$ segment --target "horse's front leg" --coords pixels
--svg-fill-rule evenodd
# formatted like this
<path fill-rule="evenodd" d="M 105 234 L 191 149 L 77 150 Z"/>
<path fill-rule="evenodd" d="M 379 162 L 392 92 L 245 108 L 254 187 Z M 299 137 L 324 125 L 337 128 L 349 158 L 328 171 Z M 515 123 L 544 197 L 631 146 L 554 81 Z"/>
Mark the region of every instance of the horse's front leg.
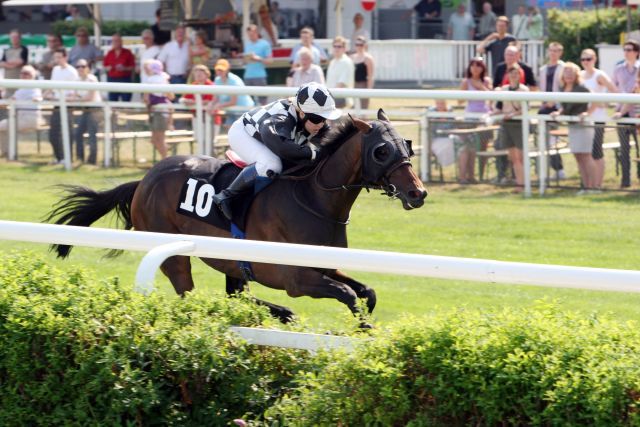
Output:
<path fill-rule="evenodd" d="M 335 280 L 345 284 L 351 288 L 356 294 L 358 298 L 365 299 L 369 313 L 372 313 L 376 305 L 377 299 L 375 290 L 362 283 L 357 281 L 338 270 L 334 270 L 326 272 L 326 275 Z"/>
<path fill-rule="evenodd" d="M 260 305 L 265 306 L 269 309 L 272 316 L 277 318 L 283 323 L 288 323 L 296 319 L 294 314 L 288 307 L 281 306 L 250 296 L 251 300 Z M 225 275 L 226 281 L 226 292 L 229 297 L 237 296 L 241 293 L 250 290 L 246 280 L 234 277 L 229 275 Z"/>

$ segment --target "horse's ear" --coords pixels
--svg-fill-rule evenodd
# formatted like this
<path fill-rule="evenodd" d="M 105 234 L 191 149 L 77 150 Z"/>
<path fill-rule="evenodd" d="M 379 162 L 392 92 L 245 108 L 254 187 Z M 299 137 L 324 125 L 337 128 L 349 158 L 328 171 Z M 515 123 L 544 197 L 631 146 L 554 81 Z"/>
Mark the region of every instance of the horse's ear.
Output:
<path fill-rule="evenodd" d="M 349 114 L 349 116 L 356 127 L 360 132 L 364 133 L 368 133 L 372 130 L 372 126 L 368 123 L 360 119 L 354 117 Z"/>
<path fill-rule="evenodd" d="M 389 118 L 388 117 L 382 108 L 381 107 L 378 111 L 378 119 L 382 121 L 390 122 Z"/>

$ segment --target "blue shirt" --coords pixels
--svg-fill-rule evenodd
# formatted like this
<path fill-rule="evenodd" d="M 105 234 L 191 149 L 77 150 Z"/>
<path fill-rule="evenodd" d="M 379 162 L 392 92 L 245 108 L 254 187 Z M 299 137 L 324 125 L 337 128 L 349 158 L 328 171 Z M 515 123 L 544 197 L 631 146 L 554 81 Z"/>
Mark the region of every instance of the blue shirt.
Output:
<path fill-rule="evenodd" d="M 247 41 L 244 47 L 244 53 L 253 53 L 262 58 L 267 58 L 272 56 L 272 49 L 269 43 L 263 39 L 259 39 L 255 42 Z M 260 62 L 248 62 L 245 66 L 244 79 L 255 78 L 266 78 L 267 76 L 266 68 L 264 64 Z"/>
<path fill-rule="evenodd" d="M 223 82 L 219 76 L 216 76 L 215 81 L 215 85 L 240 86 L 245 86 L 243 80 L 238 76 L 230 72 L 229 72 L 227 76 L 227 81 Z M 250 96 L 245 94 L 246 95 L 237 95 L 237 106 L 243 106 L 250 107 L 255 105 L 254 101 Z M 218 95 L 218 102 L 226 102 L 230 101 L 231 97 L 230 95 Z"/>

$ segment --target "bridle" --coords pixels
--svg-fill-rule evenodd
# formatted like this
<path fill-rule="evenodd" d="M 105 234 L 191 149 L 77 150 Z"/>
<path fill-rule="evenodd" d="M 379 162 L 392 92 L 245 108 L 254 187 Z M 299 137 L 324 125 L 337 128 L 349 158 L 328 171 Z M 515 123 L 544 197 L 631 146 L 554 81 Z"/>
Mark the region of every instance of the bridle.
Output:
<path fill-rule="evenodd" d="M 330 157 L 323 158 L 309 173 L 302 176 L 281 176 L 281 179 L 295 180 L 293 188 L 293 197 L 295 202 L 306 211 L 318 218 L 334 224 L 345 225 L 349 224 L 349 217 L 345 220 L 337 220 L 323 215 L 303 201 L 297 194 L 296 190 L 298 183 L 313 176 L 314 185 L 320 190 L 329 192 L 334 191 L 346 191 L 360 189 L 377 189 L 382 190 L 384 195 L 393 200 L 397 198 L 399 194 L 396 188 L 390 181 L 390 177 L 396 170 L 405 165 L 411 165 L 410 157 L 414 154 L 411 148 L 411 141 L 399 139 L 388 124 L 381 121 L 373 122 L 372 130 L 362 135 L 361 146 L 362 171 L 360 182 L 355 184 L 343 184 L 335 186 L 326 186 L 320 181 L 322 172 Z M 392 152 L 383 158 L 376 154 L 376 150 L 388 150 Z M 288 174 L 299 167 L 294 167 L 284 172 Z M 379 135 L 376 142 L 370 142 Z M 352 134 L 346 138 L 352 138 Z"/>

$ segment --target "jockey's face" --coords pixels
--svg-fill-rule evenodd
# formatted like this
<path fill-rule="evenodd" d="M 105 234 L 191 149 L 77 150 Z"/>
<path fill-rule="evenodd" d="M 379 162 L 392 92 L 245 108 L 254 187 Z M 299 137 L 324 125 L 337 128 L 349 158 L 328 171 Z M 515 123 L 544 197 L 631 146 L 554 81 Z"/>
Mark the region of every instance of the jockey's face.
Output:
<path fill-rule="evenodd" d="M 314 135 L 319 132 L 319 130 L 323 127 L 326 122 L 326 120 L 318 123 L 314 123 L 310 120 L 306 120 L 304 126 L 307 132 L 308 132 L 312 135 Z M 304 113 L 301 113 L 301 117 L 304 118 Z"/>

